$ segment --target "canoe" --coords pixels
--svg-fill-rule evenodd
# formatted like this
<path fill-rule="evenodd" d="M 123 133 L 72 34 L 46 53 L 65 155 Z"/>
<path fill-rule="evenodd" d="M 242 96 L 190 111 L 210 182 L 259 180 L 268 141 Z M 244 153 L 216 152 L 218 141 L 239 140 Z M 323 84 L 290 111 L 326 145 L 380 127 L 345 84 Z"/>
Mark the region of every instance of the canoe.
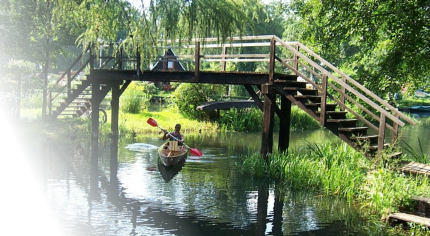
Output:
<path fill-rule="evenodd" d="M 168 146 L 169 142 L 166 143 L 162 145 L 161 145 L 159 149 L 158 148 L 158 153 L 162 162 L 165 166 L 172 166 L 181 162 L 181 160 L 185 159 L 187 156 L 188 152 L 188 148 L 184 145 L 178 146 L 178 150 L 177 151 L 169 150 Z"/>

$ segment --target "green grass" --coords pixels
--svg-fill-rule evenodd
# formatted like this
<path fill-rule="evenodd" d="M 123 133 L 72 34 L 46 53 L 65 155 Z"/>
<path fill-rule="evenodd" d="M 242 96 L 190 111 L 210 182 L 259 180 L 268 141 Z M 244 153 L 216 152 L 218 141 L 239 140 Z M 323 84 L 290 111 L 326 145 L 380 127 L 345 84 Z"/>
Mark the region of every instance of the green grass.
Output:
<path fill-rule="evenodd" d="M 363 216 L 378 222 L 382 218 L 386 218 L 390 212 L 397 212 L 400 208 L 404 209 L 410 207 L 412 196 L 430 197 L 430 187 L 429 178 L 422 176 L 407 176 L 395 170 L 395 163 L 389 168 L 385 168 L 381 162 L 368 159 L 345 144 L 326 144 L 322 145 L 308 144 L 307 148 L 296 150 L 292 150 L 287 154 L 276 153 L 269 155 L 267 163 L 258 152 L 241 158 L 239 165 L 242 172 L 261 177 L 266 175 L 281 182 L 286 186 L 294 189 L 312 191 L 326 195 L 331 195 L 344 197 L 353 204 L 357 206 Z"/>
<path fill-rule="evenodd" d="M 401 100 L 397 100 L 396 102 L 398 105 L 398 107 L 405 108 L 410 107 L 415 105 L 430 106 L 430 98 L 420 98 L 408 97 L 410 98 L 405 98 Z"/>
<path fill-rule="evenodd" d="M 59 117 L 58 119 L 49 121 L 45 123 L 40 121 L 41 113 L 41 109 L 21 109 L 21 120 L 17 123 L 11 126 L 11 129 L 19 139 L 39 138 L 46 139 L 55 139 L 65 137 L 76 136 L 80 138 L 89 138 L 91 133 L 91 121 L 87 118 L 75 118 Z M 171 109 L 158 112 L 143 112 L 136 114 L 124 113 L 120 112 L 119 119 L 119 128 L 121 136 L 134 136 L 144 134 L 159 133 L 160 129 L 152 126 L 147 123 L 148 118 L 152 118 L 156 120 L 159 126 L 168 130 L 173 131 L 176 123 L 182 124 L 182 132 L 210 132 L 217 131 L 219 128 L 217 124 L 188 119 L 183 116 L 176 110 Z M 111 124 L 111 113 L 108 109 L 107 113 L 108 117 L 108 123 L 100 125 L 100 136 L 109 136 Z"/>

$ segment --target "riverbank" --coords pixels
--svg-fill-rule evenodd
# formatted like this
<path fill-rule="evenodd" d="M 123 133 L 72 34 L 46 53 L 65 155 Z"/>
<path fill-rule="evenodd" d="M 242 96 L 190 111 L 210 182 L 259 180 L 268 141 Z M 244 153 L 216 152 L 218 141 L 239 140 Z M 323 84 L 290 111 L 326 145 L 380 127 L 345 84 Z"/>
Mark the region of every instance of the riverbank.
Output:
<path fill-rule="evenodd" d="M 18 139 L 57 139 L 70 138 L 87 139 L 91 137 L 91 121 L 87 118 L 70 118 L 64 117 L 46 122 L 42 122 L 39 115 L 40 109 L 22 109 L 20 121 L 9 127 Z M 167 111 L 161 111 L 159 112 L 144 112 L 137 114 L 132 114 L 128 113 L 120 114 L 120 123 L 119 128 L 121 137 L 133 137 L 144 134 L 156 133 L 158 134 L 160 130 L 149 125 L 147 121 L 150 117 L 156 120 L 159 126 L 168 130 L 173 130 L 176 123 L 182 124 L 182 132 L 210 132 L 217 131 L 219 128 L 217 124 L 206 122 L 200 122 L 196 120 L 191 120 L 186 118 L 177 112 Z M 111 131 L 110 126 L 110 113 L 108 110 L 108 122 L 104 124 L 100 124 L 100 137 L 109 137 Z"/>
<path fill-rule="evenodd" d="M 384 228 L 396 235 L 428 235 L 428 230 L 418 226 L 412 226 L 408 232 L 399 227 L 389 227 L 387 219 L 390 213 L 398 212 L 402 209 L 409 209 L 412 205 L 412 196 L 430 197 L 430 183 L 428 178 L 424 176 L 407 176 L 399 171 L 399 162 L 393 161 L 388 163 L 385 158 L 366 159 L 364 155 L 354 150 L 345 144 L 336 144 L 332 143 L 319 145 L 309 143 L 307 149 L 291 150 L 286 154 L 275 153 L 270 155 L 267 162 L 262 159 L 259 154 L 252 154 L 242 158 L 239 168 L 245 173 L 255 176 L 262 177 L 266 175 L 283 183 L 285 187 L 315 192 L 325 195 L 339 196 L 345 198 L 356 207 L 366 221 L 375 228 Z"/>

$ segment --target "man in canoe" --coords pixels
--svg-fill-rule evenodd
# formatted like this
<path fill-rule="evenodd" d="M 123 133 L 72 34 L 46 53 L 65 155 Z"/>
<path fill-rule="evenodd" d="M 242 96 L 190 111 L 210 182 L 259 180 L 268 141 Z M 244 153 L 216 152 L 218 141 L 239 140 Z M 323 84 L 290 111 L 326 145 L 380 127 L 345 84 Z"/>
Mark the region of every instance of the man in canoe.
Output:
<path fill-rule="evenodd" d="M 178 141 L 178 145 L 182 145 L 183 141 L 184 141 L 184 137 L 183 136 L 180 132 L 181 126 L 180 124 L 176 124 L 175 127 L 175 131 L 169 133 L 171 134 L 169 135 L 168 131 L 163 129 L 164 133 L 162 139 L 165 140 L 169 138 L 170 138 L 170 141 Z M 173 138 L 174 137 L 176 138 Z"/>

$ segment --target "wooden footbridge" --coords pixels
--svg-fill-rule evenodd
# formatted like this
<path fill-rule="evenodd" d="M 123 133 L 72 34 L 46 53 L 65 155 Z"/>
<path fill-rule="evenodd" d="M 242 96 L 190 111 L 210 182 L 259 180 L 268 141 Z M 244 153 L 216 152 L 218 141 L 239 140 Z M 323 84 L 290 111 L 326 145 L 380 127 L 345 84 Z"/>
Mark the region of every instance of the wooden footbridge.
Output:
<path fill-rule="evenodd" d="M 278 150 L 282 152 L 288 150 L 289 142 L 291 106 L 296 105 L 352 147 L 370 156 L 381 154 L 384 149 L 390 150 L 391 144 L 396 144 L 399 128 L 407 123 L 415 125 L 415 122 L 327 61 L 299 42 L 286 42 L 275 36 L 230 37 L 226 43 L 219 43 L 216 38 L 195 39 L 190 42 L 183 42 L 174 48 L 176 56 L 167 55 L 158 57 L 164 65 L 162 70 L 149 70 L 139 55 L 129 55 L 119 47 L 105 47 L 99 51 L 97 57 L 89 50 L 79 56 L 57 82 L 63 81 L 64 86 L 60 93 L 50 93 L 50 114 L 54 119 L 60 115 L 80 116 L 89 109 L 97 111 L 106 95 L 111 91 L 112 101 L 111 127 L 113 136 L 118 137 L 119 98 L 132 81 L 175 82 L 192 83 L 227 84 L 243 85 L 264 114 L 262 135 L 261 152 L 265 157 L 272 152 L 274 119 L 275 114 L 279 117 L 280 125 Z M 97 143 L 99 132 L 99 118 L 97 112 L 93 112 L 92 121 L 92 139 Z M 90 67 L 86 80 L 77 82 L 72 70 L 80 72 L 86 68 Z M 263 72 L 243 71 L 238 68 L 255 68 L 256 64 L 267 69 Z M 207 71 L 209 63 L 219 63 L 219 71 Z M 226 71 L 227 63 L 236 63 L 238 69 L 234 71 Z M 175 66 L 180 60 L 186 71 L 175 71 Z M 61 99 L 61 94 L 66 95 Z"/>

